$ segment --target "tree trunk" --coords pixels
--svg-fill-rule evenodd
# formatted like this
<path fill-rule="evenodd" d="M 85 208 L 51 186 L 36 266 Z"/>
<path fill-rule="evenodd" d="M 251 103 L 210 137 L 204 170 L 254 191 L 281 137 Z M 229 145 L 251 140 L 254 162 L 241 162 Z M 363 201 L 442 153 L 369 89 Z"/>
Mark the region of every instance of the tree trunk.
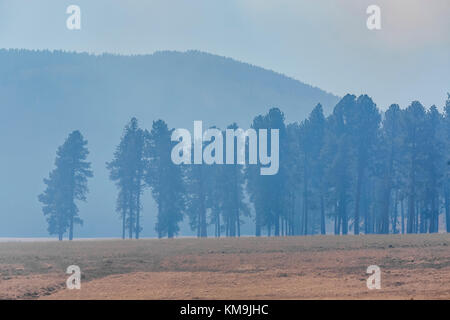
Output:
<path fill-rule="evenodd" d="M 69 240 L 72 241 L 73 239 L 73 235 L 74 221 L 73 212 L 70 218 L 69 236 Z"/>
<path fill-rule="evenodd" d="M 260 237 L 261 235 L 261 222 L 260 211 L 255 205 L 255 216 L 256 214 L 255 221 L 255 233 L 256 237 Z"/>
<path fill-rule="evenodd" d="M 136 239 L 139 239 L 139 235 L 141 227 L 140 223 L 141 207 L 141 194 L 140 196 L 141 191 L 139 189 L 141 188 L 138 188 L 136 196 L 136 232 L 135 230 L 136 235 Z"/>
<path fill-rule="evenodd" d="M 362 185 L 364 172 L 364 165 L 361 160 L 360 162 L 359 160 L 358 167 L 358 173 L 356 191 L 355 206 L 354 227 L 354 233 L 355 235 L 359 235 L 360 231 L 360 225 L 359 227 L 360 221 L 360 202 Z"/>
<path fill-rule="evenodd" d="M 204 199 L 202 196 L 202 202 L 200 211 L 200 237 L 207 237 L 207 230 L 206 215 L 206 211 L 205 206 Z"/>
<path fill-rule="evenodd" d="M 216 225 L 217 231 L 215 232 L 217 232 L 216 236 L 219 237 L 221 237 L 221 233 L 220 226 L 221 228 L 220 219 L 220 212 L 221 211 L 217 210 L 216 219 Z"/>
<path fill-rule="evenodd" d="M 416 211 L 415 212 L 414 230 L 414 233 L 418 233 L 419 221 L 419 216 L 420 210 L 419 205 L 420 205 L 419 201 L 416 201 L 415 204 Z"/>
<path fill-rule="evenodd" d="M 174 230 L 172 226 L 172 223 L 169 222 L 168 229 L 168 238 L 170 239 L 174 238 Z"/>
<path fill-rule="evenodd" d="M 346 198 L 345 193 L 342 192 L 341 194 L 341 198 L 339 203 L 340 209 L 341 218 L 342 222 L 342 233 L 343 235 L 347 235 L 348 233 L 348 219 L 346 207 Z"/>
<path fill-rule="evenodd" d="M 235 165 L 234 167 L 233 174 L 233 199 L 234 203 L 235 219 L 237 236 L 240 237 L 240 202 L 239 195 L 238 191 L 240 188 L 237 177 L 238 175 L 238 169 Z"/>
<path fill-rule="evenodd" d="M 308 233 L 308 210 L 309 206 L 308 199 L 308 170 L 308 158 L 305 152 L 304 159 L 304 174 L 303 172 L 304 178 L 303 199 L 303 213 L 304 217 L 303 222 L 303 227 L 302 234 L 307 235 Z"/>
<path fill-rule="evenodd" d="M 431 212 L 429 229 L 429 233 L 434 233 L 438 232 L 438 222 L 436 218 L 438 218 L 436 202 L 436 198 L 433 194 L 432 196 L 431 203 Z"/>
<path fill-rule="evenodd" d="M 414 233 L 417 225 L 416 220 L 417 215 L 416 214 L 416 202 L 415 187 L 416 179 L 415 175 L 416 165 L 416 155 L 415 138 L 413 138 L 412 149 L 412 155 L 410 173 L 409 171 L 410 182 L 408 199 L 408 214 L 407 229 L 407 233 Z"/>
<path fill-rule="evenodd" d="M 70 211 L 69 233 L 69 241 L 72 241 L 73 239 L 74 218 L 75 212 L 75 202 L 74 204 L 75 198 L 75 173 L 72 167 L 71 175 L 70 188 L 71 188 Z"/>
<path fill-rule="evenodd" d="M 396 234 L 398 233 L 397 227 L 398 213 L 398 193 L 399 192 L 395 191 L 394 206 L 393 213 L 392 230 L 393 233 Z"/>
<path fill-rule="evenodd" d="M 411 194 L 408 197 L 408 209 L 407 228 L 407 233 L 413 233 L 414 231 L 414 225 L 416 213 L 414 191 L 414 187 L 411 187 L 410 190 Z"/>
<path fill-rule="evenodd" d="M 320 205 L 321 219 L 320 217 L 321 234 L 324 235 L 326 234 L 325 216 L 324 198 L 322 190 L 321 189 L 320 201 Z"/>
<path fill-rule="evenodd" d="M 384 234 L 388 234 L 389 232 L 389 213 L 390 209 L 391 189 L 390 184 L 389 182 L 385 180 L 385 188 L 384 193 L 383 206 L 381 220 L 381 224 L 380 233 Z"/>
<path fill-rule="evenodd" d="M 308 193 L 308 187 L 307 183 L 305 183 L 304 198 L 304 210 L 303 229 L 303 235 L 307 235 L 308 233 Z"/>
<path fill-rule="evenodd" d="M 401 233 L 404 234 L 405 234 L 405 220 L 404 203 L 404 199 L 402 198 L 400 202 L 401 208 Z"/>
<path fill-rule="evenodd" d="M 335 216 L 334 223 L 334 233 L 335 235 L 339 235 L 340 232 L 339 227 L 340 215 L 339 211 L 339 207 L 337 203 L 335 203 L 334 206 L 334 218 Z"/>
<path fill-rule="evenodd" d="M 136 203 L 136 223 L 135 238 L 138 239 L 139 239 L 140 229 L 140 191 L 141 193 L 140 188 L 138 186 L 136 198 L 137 196 Z"/>
<path fill-rule="evenodd" d="M 129 239 L 132 239 L 133 237 L 133 229 L 134 223 L 133 214 L 133 210 L 130 206 L 129 211 Z"/>
<path fill-rule="evenodd" d="M 126 233 L 126 210 L 124 209 L 122 209 L 122 239 L 125 239 Z"/>
<path fill-rule="evenodd" d="M 274 234 L 275 236 L 279 236 L 280 232 L 279 215 L 279 210 L 277 207 L 277 209 L 274 213 L 273 211 L 273 215 L 275 218 L 275 227 Z"/>
<path fill-rule="evenodd" d="M 239 208 L 237 211 L 237 215 L 236 219 L 238 220 L 236 220 L 237 226 L 237 236 L 240 237 L 240 221 Z"/>
<path fill-rule="evenodd" d="M 446 218 L 446 232 L 449 233 L 450 233 L 450 205 L 449 188 L 447 184 L 445 192 L 445 199 L 444 199 Z"/>

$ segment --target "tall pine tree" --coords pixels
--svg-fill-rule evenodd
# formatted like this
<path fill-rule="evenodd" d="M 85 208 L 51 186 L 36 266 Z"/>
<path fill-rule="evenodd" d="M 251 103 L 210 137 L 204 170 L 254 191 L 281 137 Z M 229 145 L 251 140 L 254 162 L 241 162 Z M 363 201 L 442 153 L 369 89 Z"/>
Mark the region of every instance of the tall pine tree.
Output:
<path fill-rule="evenodd" d="M 140 221 L 141 215 L 141 197 L 144 187 L 144 171 L 146 166 L 144 156 L 145 135 L 143 130 L 139 128 L 137 119 L 133 118 L 126 126 L 120 142 L 116 149 L 113 160 L 107 163 L 107 167 L 110 172 L 110 179 L 114 181 L 119 190 L 119 193 L 116 204 L 116 209 L 120 214 L 122 221 L 122 238 L 125 238 L 127 228 L 129 238 L 133 238 L 134 234 L 137 240 L 142 229 Z"/>
<path fill-rule="evenodd" d="M 90 163 L 86 161 L 89 152 L 87 148 L 87 142 L 79 131 L 73 131 L 68 137 L 62 146 L 58 147 L 57 156 L 55 162 L 55 169 L 49 174 L 49 178 L 43 180 L 47 186 L 45 191 L 39 196 L 39 200 L 43 205 L 43 213 L 47 216 L 48 228 L 49 233 L 58 235 L 59 240 L 62 240 L 64 234 L 68 228 L 69 234 L 69 240 L 73 240 L 74 228 L 74 224 L 82 224 L 82 220 L 79 215 L 79 211 L 75 201 L 86 201 L 86 196 L 88 192 L 87 179 L 94 176 L 90 168 Z"/>
<path fill-rule="evenodd" d="M 182 171 L 182 167 L 174 164 L 171 159 L 171 151 L 174 143 L 170 140 L 173 129 L 169 130 L 167 125 L 163 120 L 153 121 L 152 130 L 147 135 L 145 152 L 146 162 L 146 172 L 145 179 L 147 184 L 151 189 L 158 208 L 157 221 L 155 228 L 159 238 L 166 236 L 172 238 L 179 233 L 179 222 L 183 219 L 184 203 L 184 189 Z"/>

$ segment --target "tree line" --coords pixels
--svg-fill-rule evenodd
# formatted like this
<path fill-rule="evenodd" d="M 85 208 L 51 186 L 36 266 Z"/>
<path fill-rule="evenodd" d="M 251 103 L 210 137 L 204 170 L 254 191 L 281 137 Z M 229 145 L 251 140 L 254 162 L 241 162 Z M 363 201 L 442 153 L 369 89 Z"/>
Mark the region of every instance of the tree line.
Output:
<path fill-rule="evenodd" d="M 255 222 L 255 235 L 283 236 L 323 234 L 343 234 L 434 233 L 439 231 L 440 221 L 445 221 L 445 231 L 450 233 L 450 183 L 449 179 L 450 139 L 450 94 L 441 113 L 435 105 L 427 109 L 417 100 L 404 109 L 393 103 L 384 113 L 380 111 L 368 95 L 357 96 L 349 94 L 340 100 L 330 115 L 325 116 L 320 103 L 313 109 L 308 118 L 300 122 L 287 123 L 281 109 L 271 108 L 267 114 L 256 116 L 250 127 L 254 129 L 279 129 L 279 173 L 272 176 L 260 175 L 260 164 L 252 165 L 231 164 L 223 165 L 175 165 L 171 159 L 171 152 L 176 142 L 170 140 L 173 130 L 162 120 L 154 121 L 150 130 L 140 128 L 136 117 L 127 124 L 111 161 L 105 164 L 117 189 L 116 209 L 122 224 L 122 238 L 139 238 L 142 231 L 141 220 L 143 213 L 141 198 L 149 190 L 157 206 L 155 230 L 160 238 L 165 237 L 172 238 L 179 234 L 179 224 L 186 217 L 198 237 L 207 237 L 209 226 L 214 226 L 214 236 L 241 236 L 241 224 L 250 218 Z M 67 230 L 72 240 L 74 224 L 82 224 L 75 201 L 86 201 L 87 179 L 93 176 L 87 157 L 87 143 L 79 131 L 73 131 L 58 150 L 54 169 L 44 181 L 46 189 L 39 197 L 47 220 L 49 233 L 58 235 L 60 241 Z M 233 122 L 226 129 L 236 129 L 237 125 Z"/>

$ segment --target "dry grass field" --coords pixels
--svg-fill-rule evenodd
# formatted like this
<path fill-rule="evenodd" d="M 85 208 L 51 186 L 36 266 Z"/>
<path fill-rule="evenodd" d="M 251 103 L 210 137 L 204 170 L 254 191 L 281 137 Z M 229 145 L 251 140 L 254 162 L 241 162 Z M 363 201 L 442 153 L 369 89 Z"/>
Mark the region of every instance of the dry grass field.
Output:
<path fill-rule="evenodd" d="M 112 240 L 48 242 L 0 243 L 0 299 L 450 299 L 450 234 L 445 234 L 428 235 L 320 236 L 276 238 L 137 240 Z M 78 265 L 82 271 L 81 290 L 67 290 L 65 283 L 67 276 L 64 271 L 70 265 Z M 366 270 L 369 265 L 378 265 L 381 269 L 381 290 L 368 290 L 366 286 Z"/>

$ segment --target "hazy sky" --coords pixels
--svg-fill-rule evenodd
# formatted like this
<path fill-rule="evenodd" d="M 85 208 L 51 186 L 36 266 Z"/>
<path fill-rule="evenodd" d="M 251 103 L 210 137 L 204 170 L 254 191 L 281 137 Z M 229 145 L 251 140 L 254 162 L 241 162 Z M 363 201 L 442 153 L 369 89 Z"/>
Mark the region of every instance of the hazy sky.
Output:
<path fill-rule="evenodd" d="M 366 93 L 373 97 L 376 103 L 383 109 L 392 103 L 399 103 L 404 107 L 416 98 L 428 106 L 435 104 L 441 107 L 450 88 L 450 0 L 444 0 L 273 0 L 41 0 L 0 0 L 0 48 L 57 49 L 94 52 L 133 53 L 152 53 L 159 50 L 183 50 L 195 49 L 230 57 L 279 72 L 341 96 L 347 93 Z M 71 4 L 80 5 L 82 15 L 82 31 L 70 31 L 66 29 L 66 7 Z M 366 26 L 366 7 L 371 4 L 380 5 L 382 12 L 382 31 L 369 31 Z"/>

